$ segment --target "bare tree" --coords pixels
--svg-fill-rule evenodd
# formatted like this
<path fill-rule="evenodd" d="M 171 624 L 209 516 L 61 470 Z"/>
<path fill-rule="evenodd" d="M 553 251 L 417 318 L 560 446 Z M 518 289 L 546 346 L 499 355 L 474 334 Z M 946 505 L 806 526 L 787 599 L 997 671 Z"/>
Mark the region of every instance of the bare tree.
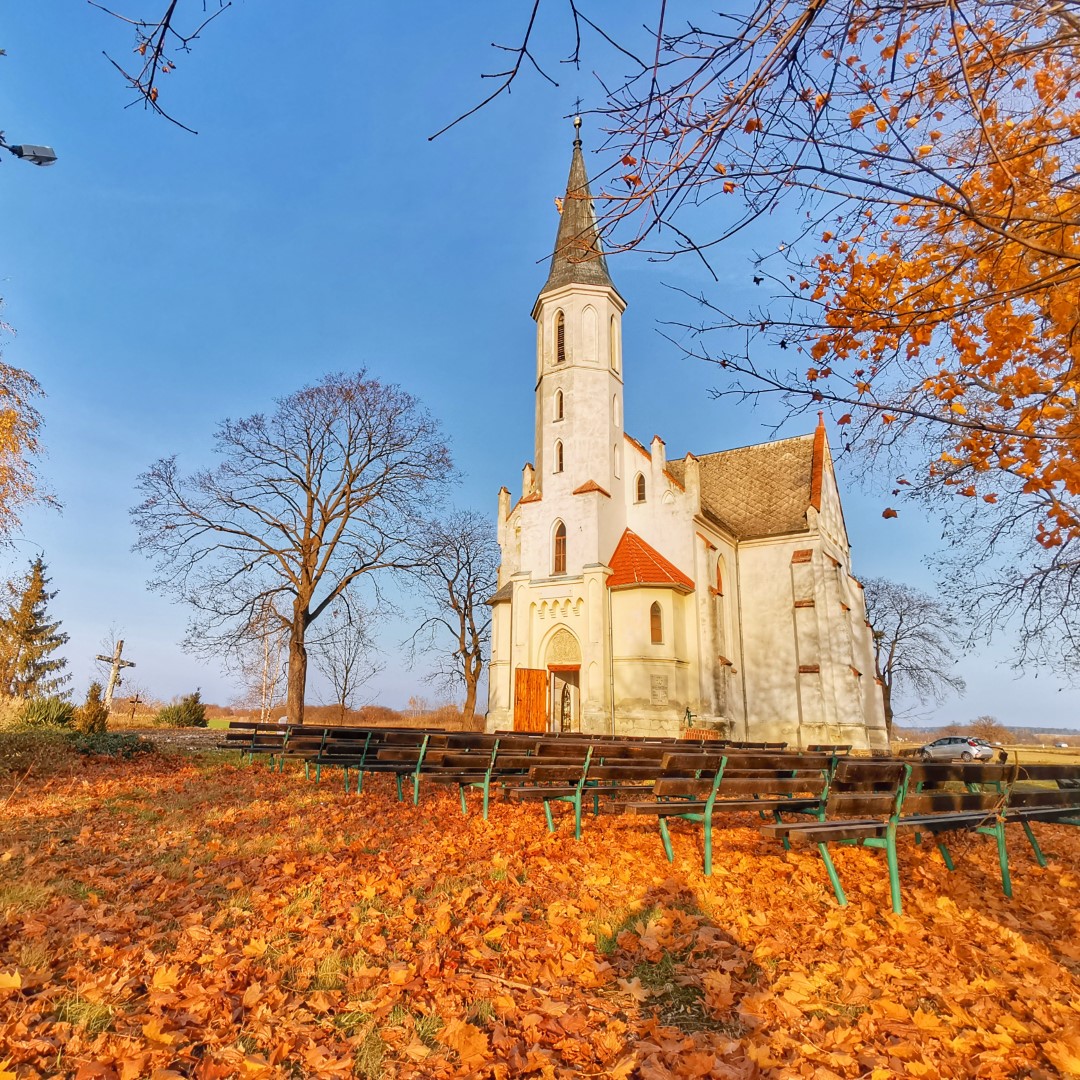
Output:
<path fill-rule="evenodd" d="M 499 561 L 499 551 L 493 526 L 487 518 L 473 511 L 456 511 L 444 519 L 426 522 L 413 541 L 416 557 L 413 575 L 424 601 L 424 619 L 412 640 L 441 659 L 432 677 L 447 686 L 464 686 L 463 722 L 467 724 L 475 713 L 478 687 L 488 654 L 491 611 L 487 603 L 496 586 Z"/>
<path fill-rule="evenodd" d="M 409 544 L 421 512 L 439 498 L 451 475 L 451 462 L 438 425 L 416 399 L 398 387 L 379 382 L 361 373 L 337 374 L 278 400 L 274 413 L 221 422 L 214 436 L 214 450 L 222 460 L 216 468 L 181 475 L 175 457 L 159 459 L 138 479 L 143 501 L 131 511 L 138 533 L 136 547 L 156 561 L 151 587 L 178 597 L 196 611 L 184 645 L 199 654 L 221 657 L 248 640 L 261 612 L 276 618 L 288 634 L 287 708 L 291 723 L 302 722 L 307 674 L 306 630 L 358 579 L 413 565 Z"/>
<path fill-rule="evenodd" d="M 236 646 L 226 658 L 226 666 L 234 669 L 243 681 L 243 693 L 239 701 L 246 709 L 257 710 L 261 721 L 268 722 L 274 704 L 283 698 L 286 683 L 289 630 L 288 623 L 274 608 L 272 597 L 267 597 L 256 609 L 238 638 Z"/>
<path fill-rule="evenodd" d="M 958 620 L 944 603 L 919 590 L 884 579 L 871 579 L 864 582 L 867 616 L 872 628 L 875 651 L 876 675 L 882 681 L 886 726 L 891 738 L 895 707 L 894 695 L 909 694 L 924 702 L 931 699 L 940 702 L 951 691 L 963 694 L 965 681 L 953 671 L 960 632 Z"/>
<path fill-rule="evenodd" d="M 355 707 L 355 698 L 359 689 L 383 669 L 384 664 L 373 656 L 374 642 L 370 630 L 371 614 L 362 604 L 346 595 L 330 609 L 318 638 L 310 643 L 315 665 L 332 686 L 340 713 L 340 719 L 344 722 L 347 712 Z"/>

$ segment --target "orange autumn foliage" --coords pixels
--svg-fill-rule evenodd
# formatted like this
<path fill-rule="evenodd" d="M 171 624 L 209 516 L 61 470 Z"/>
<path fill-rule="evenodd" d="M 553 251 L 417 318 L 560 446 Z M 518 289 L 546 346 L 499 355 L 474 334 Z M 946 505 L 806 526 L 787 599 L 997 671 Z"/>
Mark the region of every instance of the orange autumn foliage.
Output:
<path fill-rule="evenodd" d="M 29 778 L 7 801 L 0 858 L 0 1076 L 134 1080 L 138 1077 L 548 1077 L 681 1078 L 962 1076 L 1051 1078 L 1077 1070 L 1080 1059 L 1079 831 L 1059 826 L 1038 827 L 1050 862 L 1041 870 L 1021 842 L 1014 845 L 1015 901 L 1000 896 L 995 859 L 984 837 L 956 842 L 957 872 L 947 874 L 931 844 L 903 847 L 906 915 L 888 914 L 886 874 L 874 852 L 842 849 L 835 856 L 853 904 L 837 908 L 815 852 L 788 853 L 761 838 L 750 815 L 716 830 L 716 875 L 701 876 L 700 833 L 675 827 L 676 861 L 667 864 L 654 829 L 636 819 L 590 818 L 578 843 L 564 822 L 549 836 L 538 808 L 495 802 L 489 822 L 461 815 L 454 796 L 426 789 L 419 807 L 396 803 L 389 780 L 375 779 L 360 797 L 288 772 L 156 758 L 134 764 L 94 764 L 52 779 Z"/>

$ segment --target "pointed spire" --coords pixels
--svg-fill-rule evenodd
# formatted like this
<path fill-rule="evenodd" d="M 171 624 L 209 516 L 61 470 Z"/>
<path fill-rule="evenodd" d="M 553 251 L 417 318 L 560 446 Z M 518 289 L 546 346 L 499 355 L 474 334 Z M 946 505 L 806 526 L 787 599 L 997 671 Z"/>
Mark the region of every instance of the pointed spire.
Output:
<path fill-rule="evenodd" d="M 570 284 L 586 284 L 614 288 L 606 266 L 581 149 L 582 145 L 580 137 L 581 117 L 576 117 L 574 123 L 576 131 L 568 182 L 548 278 L 540 294 Z"/>

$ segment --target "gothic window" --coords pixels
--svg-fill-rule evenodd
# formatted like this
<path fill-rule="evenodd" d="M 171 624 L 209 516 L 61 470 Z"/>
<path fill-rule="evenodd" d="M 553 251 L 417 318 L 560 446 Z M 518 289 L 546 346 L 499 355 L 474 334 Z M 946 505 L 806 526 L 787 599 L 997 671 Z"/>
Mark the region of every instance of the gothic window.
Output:
<path fill-rule="evenodd" d="M 566 574 L 566 527 L 560 520 L 556 525 L 553 535 L 553 574 Z"/>
<path fill-rule="evenodd" d="M 560 422 L 564 417 L 564 397 L 563 392 L 560 388 L 555 394 L 554 400 L 553 419 Z"/>
<path fill-rule="evenodd" d="M 560 364 L 564 363 L 566 358 L 565 341 L 565 320 L 562 310 L 556 313 L 555 326 L 555 363 Z"/>
<path fill-rule="evenodd" d="M 662 611 L 659 602 L 653 602 L 650 609 L 650 636 L 652 644 L 659 644 L 663 643 Z"/>
<path fill-rule="evenodd" d="M 563 470 L 563 445 L 561 441 L 556 441 L 554 445 L 554 458 L 553 473 L 561 473 Z"/>
<path fill-rule="evenodd" d="M 616 317 L 612 316 L 610 321 L 609 334 L 609 355 L 610 366 L 613 371 L 619 372 L 619 356 L 618 325 Z"/>
<path fill-rule="evenodd" d="M 640 473 L 636 475 L 635 484 L 635 490 L 634 501 L 638 503 L 642 503 L 646 501 L 646 487 L 644 475 Z"/>

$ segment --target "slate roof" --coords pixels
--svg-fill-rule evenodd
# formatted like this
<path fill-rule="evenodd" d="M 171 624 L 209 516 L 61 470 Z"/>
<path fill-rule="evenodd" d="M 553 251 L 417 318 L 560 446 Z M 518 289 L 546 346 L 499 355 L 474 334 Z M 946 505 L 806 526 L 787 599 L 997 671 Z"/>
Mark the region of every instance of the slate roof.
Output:
<path fill-rule="evenodd" d="M 654 585 L 671 587 L 686 592 L 693 591 L 694 585 L 692 580 L 630 529 L 626 528 L 609 562 L 613 572 L 606 581 L 609 588 L 617 588 L 638 585 Z"/>
<path fill-rule="evenodd" d="M 513 583 L 509 581 L 498 589 L 486 602 L 487 605 L 492 606 L 499 603 L 512 600 Z"/>
<path fill-rule="evenodd" d="M 823 459 L 823 432 L 812 434 L 699 456 L 702 511 L 739 539 L 752 539 L 808 531 L 806 513 L 815 495 L 820 501 L 820 475 L 823 462 L 817 467 L 818 483 L 814 491 L 815 447 Z M 678 481 L 685 483 L 686 459 L 668 461 L 668 468 Z"/>
<path fill-rule="evenodd" d="M 601 243 L 591 194 L 582 155 L 580 138 L 575 138 L 571 166 L 548 278 L 540 294 L 572 283 L 614 287 L 609 274 Z"/>

